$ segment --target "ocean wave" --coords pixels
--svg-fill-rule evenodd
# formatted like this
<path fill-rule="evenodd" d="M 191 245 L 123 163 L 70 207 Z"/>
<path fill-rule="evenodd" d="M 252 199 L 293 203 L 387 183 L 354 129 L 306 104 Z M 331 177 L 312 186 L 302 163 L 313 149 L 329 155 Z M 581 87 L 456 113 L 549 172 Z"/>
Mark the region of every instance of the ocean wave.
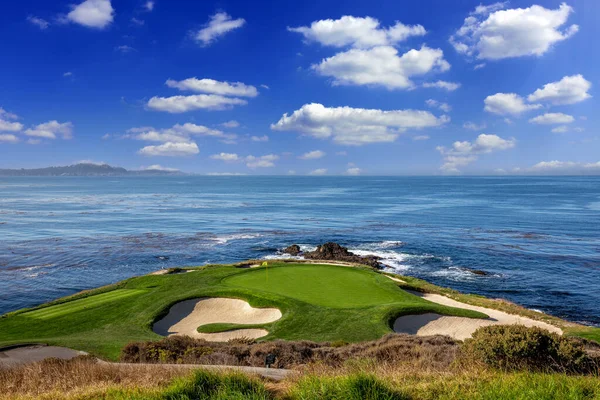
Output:
<path fill-rule="evenodd" d="M 380 262 L 396 271 L 405 271 L 411 268 L 413 266 L 406 262 L 411 258 L 411 255 L 387 250 L 374 251 L 370 250 L 353 249 L 349 249 L 349 251 L 360 256 L 367 256 L 371 255 L 381 258 Z"/>
<path fill-rule="evenodd" d="M 246 233 L 242 234 L 232 234 L 220 236 L 216 236 L 212 238 L 209 239 L 216 242 L 219 244 L 226 244 L 231 241 L 240 240 L 255 239 L 263 236 L 262 234 L 256 233 Z"/>

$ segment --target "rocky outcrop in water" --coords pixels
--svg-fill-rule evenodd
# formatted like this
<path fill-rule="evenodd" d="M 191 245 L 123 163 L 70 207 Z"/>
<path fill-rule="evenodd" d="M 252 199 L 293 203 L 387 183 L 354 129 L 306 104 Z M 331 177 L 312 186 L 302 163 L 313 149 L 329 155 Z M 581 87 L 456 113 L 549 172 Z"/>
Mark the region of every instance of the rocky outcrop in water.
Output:
<path fill-rule="evenodd" d="M 283 250 L 283 253 L 295 256 L 299 255 L 301 253 L 301 249 L 300 248 L 297 244 L 294 244 L 290 246 Z"/>
<path fill-rule="evenodd" d="M 339 261 L 362 264 L 381 269 L 380 258 L 376 256 L 360 256 L 351 252 L 345 247 L 333 242 L 329 242 L 317 247 L 315 251 L 303 253 L 303 257 L 307 259 L 322 260 Z"/>

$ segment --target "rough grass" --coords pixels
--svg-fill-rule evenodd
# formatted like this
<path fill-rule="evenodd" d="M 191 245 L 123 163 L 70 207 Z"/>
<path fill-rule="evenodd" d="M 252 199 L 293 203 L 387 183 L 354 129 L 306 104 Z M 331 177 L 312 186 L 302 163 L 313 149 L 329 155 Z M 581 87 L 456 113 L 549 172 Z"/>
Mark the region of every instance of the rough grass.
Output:
<path fill-rule="evenodd" d="M 284 314 L 280 320 L 262 326 L 271 333 L 263 340 L 275 339 L 356 342 L 377 339 L 391 332 L 390 323 L 398 316 L 406 314 L 432 312 L 441 314 L 485 318 L 482 313 L 437 305 L 401 290 L 388 278 L 364 268 L 275 263 L 268 266 L 249 270 L 232 266 L 206 267 L 184 274 L 151 275 L 128 279 L 112 286 L 89 291 L 44 305 L 32 310 L 23 310 L 0 317 L 0 346 L 32 342 L 63 346 L 87 352 L 106 359 L 117 360 L 123 347 L 129 342 L 161 339 L 151 329 L 153 322 L 167 312 L 170 306 L 182 300 L 204 297 L 231 297 L 244 299 L 254 307 L 277 307 Z M 312 285 L 330 289 L 316 300 L 311 301 Z M 352 300 L 354 290 L 361 291 L 361 301 Z M 292 284 L 297 286 L 289 297 L 286 293 Z M 333 308 L 337 303 L 344 304 L 345 308 Z M 268 267 L 269 281 L 265 280 Z M 351 285 L 352 290 L 346 290 L 347 285 Z M 310 279 L 303 278 L 307 273 Z"/>
<path fill-rule="evenodd" d="M 88 360 L 77 360 L 68 362 L 48 361 L 10 370 L 0 370 L 0 400 L 46 399 L 59 400 L 87 400 L 94 399 L 117 400 L 189 400 L 193 399 L 308 400 L 449 400 L 455 399 L 476 400 L 511 400 L 515 399 L 556 400 L 587 400 L 600 399 L 600 379 L 594 376 L 580 377 L 562 374 L 524 373 L 509 373 L 465 367 L 442 372 L 357 359 L 340 367 L 332 368 L 317 364 L 307 368 L 301 375 L 275 383 L 232 372 L 220 373 L 201 370 L 192 371 L 161 366 L 141 366 L 121 367 L 113 365 L 93 363 Z"/>

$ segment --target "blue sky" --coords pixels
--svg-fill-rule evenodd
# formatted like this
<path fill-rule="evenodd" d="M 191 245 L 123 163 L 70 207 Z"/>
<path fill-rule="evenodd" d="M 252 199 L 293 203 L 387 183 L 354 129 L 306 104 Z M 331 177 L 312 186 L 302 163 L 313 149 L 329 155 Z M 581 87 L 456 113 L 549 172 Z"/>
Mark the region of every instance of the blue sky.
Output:
<path fill-rule="evenodd" d="M 600 173 L 600 141 L 597 88 L 600 83 L 600 2 L 593 0 L 492 2 L 428 0 L 416 2 L 380 1 L 259 2 L 229 1 L 25 0 L 4 4 L 0 20 L 0 168 L 40 167 L 89 160 L 130 168 L 172 168 L 195 173 L 275 174 L 523 174 Z"/>

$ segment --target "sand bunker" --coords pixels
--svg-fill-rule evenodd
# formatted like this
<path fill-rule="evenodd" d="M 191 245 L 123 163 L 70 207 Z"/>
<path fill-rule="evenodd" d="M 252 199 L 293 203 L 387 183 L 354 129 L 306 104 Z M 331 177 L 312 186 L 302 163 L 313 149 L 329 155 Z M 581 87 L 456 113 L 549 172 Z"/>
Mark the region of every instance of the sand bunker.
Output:
<path fill-rule="evenodd" d="M 481 312 L 491 317 L 487 319 L 476 319 L 461 317 L 443 316 L 438 314 L 430 313 L 418 315 L 408 315 L 397 318 L 394 323 L 393 330 L 398 333 L 403 333 L 412 334 L 420 336 L 443 335 L 449 336 L 459 340 L 463 340 L 471 337 L 474 331 L 481 327 L 491 325 L 523 325 L 529 327 L 539 327 L 555 333 L 562 334 L 561 329 L 547 323 L 520 316 L 507 313 L 489 308 L 475 306 L 453 300 L 443 295 L 423 293 L 408 291 L 408 292 L 435 303 L 447 306 L 472 310 Z"/>
<path fill-rule="evenodd" d="M 282 317 L 280 310 L 273 308 L 254 308 L 245 301 L 237 299 L 223 298 L 205 298 L 182 301 L 171 307 L 167 315 L 162 319 L 154 324 L 153 331 L 163 336 L 184 335 L 209 341 L 227 341 L 231 339 L 244 337 L 254 339 L 266 336 L 268 331 L 261 329 L 241 329 L 217 333 L 198 333 L 197 328 L 203 325 L 218 323 L 249 324 L 260 324 L 274 322 Z"/>
<path fill-rule="evenodd" d="M 87 353 L 66 348 L 60 347 L 41 345 L 28 345 L 30 346 L 18 347 L 4 350 L 0 350 L 0 367 L 9 367 L 36 362 L 49 358 L 56 358 L 68 360 L 82 355 L 86 355 Z"/>

